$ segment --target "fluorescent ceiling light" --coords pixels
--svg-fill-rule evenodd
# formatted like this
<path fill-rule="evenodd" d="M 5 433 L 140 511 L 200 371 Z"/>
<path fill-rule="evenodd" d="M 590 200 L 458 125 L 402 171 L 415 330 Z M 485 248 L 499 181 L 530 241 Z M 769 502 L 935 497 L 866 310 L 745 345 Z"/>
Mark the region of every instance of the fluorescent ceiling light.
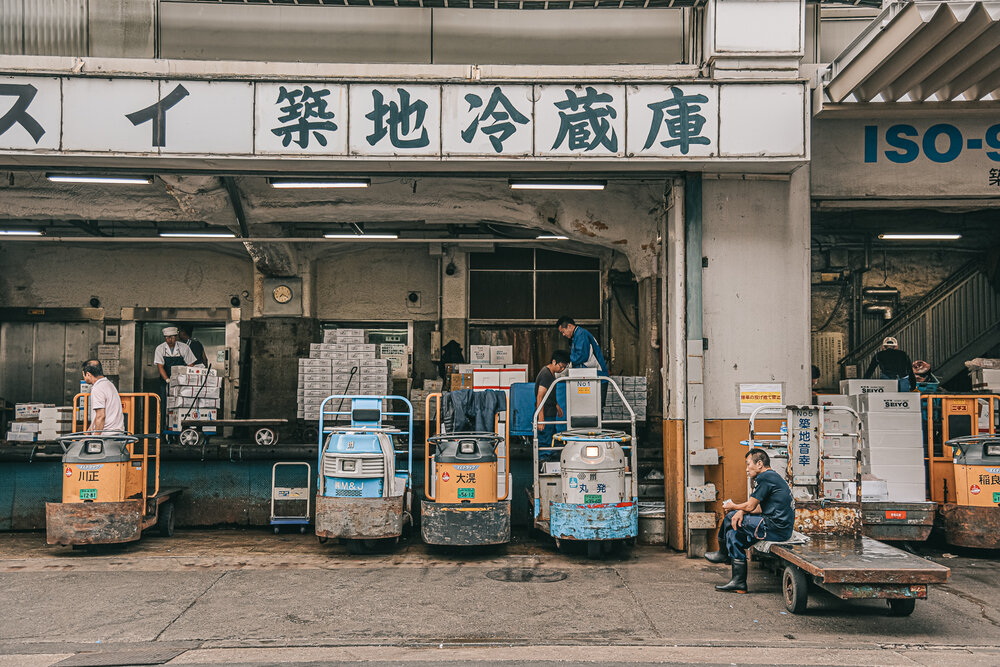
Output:
<path fill-rule="evenodd" d="M 36 230 L 0 230 L 0 235 L 13 236 L 41 236 L 43 232 Z"/>
<path fill-rule="evenodd" d="M 370 179 L 366 178 L 326 179 L 291 179 L 271 178 L 267 180 L 273 188 L 284 189 L 336 188 L 366 188 L 370 186 Z"/>
<path fill-rule="evenodd" d="M 931 234 L 909 233 L 887 233 L 885 234 L 879 234 L 878 238 L 884 240 L 957 240 L 962 238 L 962 234 Z"/>
<path fill-rule="evenodd" d="M 152 183 L 152 176 L 108 176 L 86 175 L 60 174 L 49 173 L 45 176 L 50 182 L 61 183 L 115 184 L 148 185 Z"/>
<path fill-rule="evenodd" d="M 214 232 L 199 232 L 194 231 L 190 232 L 160 232 L 159 237 L 180 238 L 235 238 L 234 233 Z"/>
<path fill-rule="evenodd" d="M 360 240 L 383 239 L 398 239 L 398 234 L 387 233 L 367 234 L 339 233 L 329 233 L 324 234 L 324 238 L 331 239 L 355 239 Z"/>
<path fill-rule="evenodd" d="M 606 186 L 606 181 L 525 181 L 509 180 L 509 188 L 518 190 L 604 190 Z"/>
<path fill-rule="evenodd" d="M 535 239 L 542 240 L 567 240 L 568 238 L 567 236 L 557 235 L 538 235 Z"/>

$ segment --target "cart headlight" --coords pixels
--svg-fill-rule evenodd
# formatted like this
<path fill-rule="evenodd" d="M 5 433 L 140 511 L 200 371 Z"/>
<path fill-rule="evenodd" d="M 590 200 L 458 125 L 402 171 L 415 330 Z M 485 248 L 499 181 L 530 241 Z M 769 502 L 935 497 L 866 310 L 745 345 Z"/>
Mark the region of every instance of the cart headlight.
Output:
<path fill-rule="evenodd" d="M 356 469 L 356 461 L 352 459 L 342 459 L 341 462 L 341 467 L 342 471 L 349 472 L 354 472 Z"/>
<path fill-rule="evenodd" d="M 985 455 L 990 456 L 1000 456 L 1000 444 L 995 444 L 991 445 L 985 445 Z"/>
<path fill-rule="evenodd" d="M 584 456 L 588 458 L 597 458 L 600 454 L 600 448 L 594 445 L 590 445 L 585 447 Z"/>
<path fill-rule="evenodd" d="M 470 441 L 464 441 L 459 444 L 459 450 L 461 454 L 473 454 L 475 451 L 475 443 Z"/>
<path fill-rule="evenodd" d="M 85 446 L 85 450 L 87 454 L 99 454 L 103 452 L 103 442 L 99 441 L 88 441 Z"/>

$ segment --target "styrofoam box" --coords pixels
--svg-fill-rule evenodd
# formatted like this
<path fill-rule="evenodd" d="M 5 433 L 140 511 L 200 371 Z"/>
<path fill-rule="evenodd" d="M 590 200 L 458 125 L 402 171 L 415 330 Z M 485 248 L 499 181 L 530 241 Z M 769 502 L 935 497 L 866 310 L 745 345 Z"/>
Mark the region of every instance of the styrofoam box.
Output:
<path fill-rule="evenodd" d="M 856 482 L 846 482 L 828 481 L 823 483 L 823 495 L 825 499 L 846 502 L 852 502 L 856 499 L 857 487 Z"/>
<path fill-rule="evenodd" d="M 10 426 L 10 432 L 29 433 L 37 433 L 40 429 L 40 422 L 28 422 L 12 422 Z"/>
<path fill-rule="evenodd" d="M 922 502 L 926 500 L 926 490 L 925 483 L 907 483 L 887 481 L 888 495 L 889 500 L 895 502 Z"/>
<path fill-rule="evenodd" d="M 338 342 L 325 342 L 320 344 L 319 345 L 319 350 L 322 351 L 334 352 L 336 351 L 345 352 L 349 350 L 347 344 Z"/>
<path fill-rule="evenodd" d="M 377 346 L 374 344 L 354 343 L 356 344 L 348 344 L 348 352 L 360 352 L 360 351 L 376 353 L 377 351 Z"/>
<path fill-rule="evenodd" d="M 862 500 L 866 502 L 876 502 L 888 500 L 888 488 L 885 480 L 879 479 L 862 479 Z"/>
<path fill-rule="evenodd" d="M 341 373 L 350 373 L 354 370 L 360 368 L 360 363 L 356 360 L 349 360 L 337 361 L 332 361 L 332 370 L 334 374 Z"/>
<path fill-rule="evenodd" d="M 490 346 L 490 364 L 513 364 L 513 346 Z"/>
<path fill-rule="evenodd" d="M 917 479 L 907 479 L 903 481 L 917 481 L 924 478 L 924 463 L 921 452 L 906 449 L 892 448 L 890 449 L 872 450 L 867 453 L 865 458 L 873 474 L 884 479 L 889 479 L 891 470 L 897 476 L 893 478 L 899 481 L 906 475 L 918 475 Z"/>
<path fill-rule="evenodd" d="M 881 463 L 872 466 L 871 474 L 877 478 L 886 480 L 888 482 L 925 483 L 925 469 L 922 461 L 916 462 L 911 460 L 908 465 L 893 463 Z"/>
<path fill-rule="evenodd" d="M 345 344 L 349 345 L 356 344 L 365 344 L 365 335 L 342 335 L 337 338 L 337 342 L 341 344 Z"/>
<path fill-rule="evenodd" d="M 187 374 L 178 374 L 177 369 L 182 367 L 174 367 L 170 379 L 170 386 L 188 386 L 192 385 L 199 386 L 203 385 L 207 387 L 220 387 L 222 378 L 217 376 L 210 376 Z"/>
<path fill-rule="evenodd" d="M 896 392 L 898 388 L 898 382 L 894 380 L 858 379 L 846 379 L 840 381 L 840 393 L 847 395 L 855 395 L 871 393 L 879 393 Z"/>
<path fill-rule="evenodd" d="M 38 415 L 40 419 L 51 418 L 60 418 L 63 416 L 67 415 L 71 418 L 73 410 L 72 406 L 60 406 L 56 407 L 44 407 L 39 410 Z"/>
<path fill-rule="evenodd" d="M 315 382 L 329 382 L 332 376 L 332 373 L 329 372 L 325 373 L 302 373 L 299 377 L 304 383 Z"/>
<path fill-rule="evenodd" d="M 372 359 L 376 358 L 376 354 L 374 350 L 369 351 L 361 350 L 356 351 L 352 351 L 348 353 L 348 360 L 357 360 Z"/>
<path fill-rule="evenodd" d="M 848 396 L 843 394 L 820 394 L 815 397 L 813 404 L 823 406 L 853 407 Z"/>
<path fill-rule="evenodd" d="M 216 376 L 218 375 L 216 369 L 212 368 L 182 366 L 178 366 L 171 369 L 172 376 L 179 375 Z"/>
<path fill-rule="evenodd" d="M 336 330 L 340 337 L 365 337 L 365 330 L 362 328 L 340 328 Z"/>
<path fill-rule="evenodd" d="M 24 442 L 32 442 L 36 441 L 37 433 L 19 432 L 9 432 L 7 435 L 7 441 Z"/>
<path fill-rule="evenodd" d="M 212 398 L 216 399 L 219 398 L 220 392 L 220 388 L 216 387 L 201 387 L 189 385 L 187 386 L 182 386 L 175 388 L 178 390 L 175 395 L 186 397 Z"/>
<path fill-rule="evenodd" d="M 867 413 L 862 415 L 862 430 L 866 437 L 877 431 L 905 431 L 917 434 L 922 433 L 922 422 L 920 412 L 916 413 L 903 413 L 899 414 L 887 413 Z"/>
<path fill-rule="evenodd" d="M 351 381 L 352 373 L 348 372 L 344 373 L 340 372 L 332 373 L 331 379 L 331 383 L 336 384 L 345 384 L 349 381 Z M 354 372 L 353 376 L 356 382 L 358 374 Z"/>
<path fill-rule="evenodd" d="M 374 358 L 362 360 L 361 367 L 377 368 L 383 368 L 387 369 L 390 365 L 388 359 L 380 358 Z"/>
<path fill-rule="evenodd" d="M 893 414 L 910 413 L 920 414 L 920 394 L 912 392 L 888 392 L 881 394 L 868 394 L 858 395 L 855 399 L 859 413 L 889 413 Z"/>
<path fill-rule="evenodd" d="M 328 395 L 326 390 L 320 389 L 303 389 L 301 395 L 303 397 L 319 397 L 324 398 Z"/>
<path fill-rule="evenodd" d="M 973 378 L 973 382 L 977 384 L 987 384 L 991 385 L 1000 384 L 1000 369 L 978 369 L 972 372 Z"/>
<path fill-rule="evenodd" d="M 469 360 L 471 364 L 482 363 L 490 363 L 490 345 L 471 345 L 469 348 Z"/>
<path fill-rule="evenodd" d="M 329 390 L 331 383 L 329 380 L 324 380 L 320 381 L 304 381 L 301 385 L 304 390 L 314 390 L 318 389 L 323 390 Z"/>
<path fill-rule="evenodd" d="M 331 362 L 327 359 L 321 358 L 299 358 L 299 368 L 314 367 L 329 367 Z"/>
<path fill-rule="evenodd" d="M 873 450 L 889 448 L 902 448 L 914 451 L 922 456 L 924 455 L 924 445 L 922 432 L 918 430 L 880 430 L 868 432 L 865 439 L 869 448 Z"/>
<path fill-rule="evenodd" d="M 856 438 L 845 436 L 824 438 L 822 445 L 822 453 L 826 455 L 837 456 L 851 456 L 855 455 L 858 444 Z"/>
<path fill-rule="evenodd" d="M 824 433 L 857 433 L 859 426 L 857 420 L 854 415 L 846 412 L 832 411 L 824 411 L 823 422 Z M 843 396 L 842 398 L 846 399 L 849 397 Z"/>
<path fill-rule="evenodd" d="M 349 358 L 349 352 L 343 351 L 330 351 L 324 350 L 319 353 L 321 358 L 332 361 L 347 361 Z"/>
<path fill-rule="evenodd" d="M 477 368 L 473 370 L 473 388 L 477 389 L 482 388 L 496 388 L 500 386 L 500 370 Z"/>
<path fill-rule="evenodd" d="M 838 480 L 852 480 L 856 478 L 856 461 L 848 459 L 824 459 L 823 464 L 823 477 L 825 481 Z"/>

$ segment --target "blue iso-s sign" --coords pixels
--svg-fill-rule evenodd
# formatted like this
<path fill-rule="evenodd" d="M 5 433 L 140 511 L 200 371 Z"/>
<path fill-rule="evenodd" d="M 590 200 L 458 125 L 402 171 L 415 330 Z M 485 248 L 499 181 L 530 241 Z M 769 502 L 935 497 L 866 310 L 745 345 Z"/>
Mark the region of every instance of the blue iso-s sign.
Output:
<path fill-rule="evenodd" d="M 937 163 L 948 163 L 954 161 L 965 151 L 983 151 L 988 159 L 994 162 L 1000 162 L 1000 124 L 989 126 L 982 137 L 964 137 L 958 127 L 948 123 L 934 124 L 921 133 L 917 128 L 910 124 L 898 123 L 885 128 L 875 125 L 867 125 L 864 129 L 864 163 L 877 163 L 883 160 L 898 164 L 912 163 L 922 154 L 931 161 Z"/>

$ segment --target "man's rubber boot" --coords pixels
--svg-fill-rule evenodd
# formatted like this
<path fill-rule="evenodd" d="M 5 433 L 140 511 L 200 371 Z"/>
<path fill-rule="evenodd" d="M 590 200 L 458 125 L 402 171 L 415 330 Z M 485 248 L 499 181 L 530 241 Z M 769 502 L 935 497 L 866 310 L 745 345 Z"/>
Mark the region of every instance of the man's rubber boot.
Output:
<path fill-rule="evenodd" d="M 747 569 L 748 565 L 747 561 L 732 561 L 732 578 L 727 584 L 715 586 L 716 590 L 727 592 L 734 592 L 744 594 L 748 592 L 747 585 Z"/>
<path fill-rule="evenodd" d="M 718 551 L 708 552 L 703 555 L 705 559 L 714 564 L 730 564 L 731 559 L 726 552 L 720 550 Z"/>

